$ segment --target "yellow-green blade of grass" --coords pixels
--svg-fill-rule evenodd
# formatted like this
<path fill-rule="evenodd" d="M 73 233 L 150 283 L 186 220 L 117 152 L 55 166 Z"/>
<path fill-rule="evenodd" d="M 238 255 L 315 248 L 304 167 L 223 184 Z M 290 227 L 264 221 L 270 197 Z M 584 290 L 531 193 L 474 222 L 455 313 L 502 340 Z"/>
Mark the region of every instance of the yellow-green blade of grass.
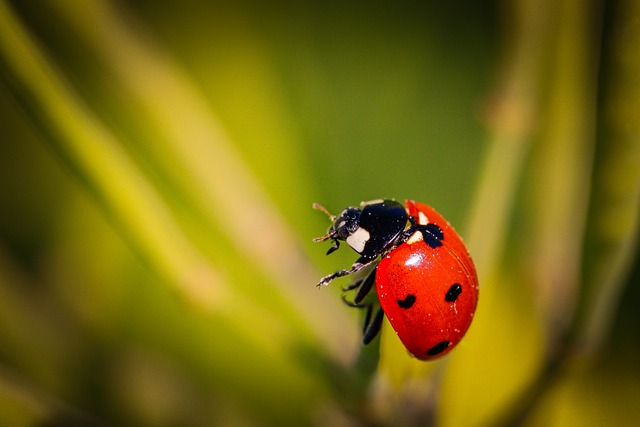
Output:
<path fill-rule="evenodd" d="M 586 356 L 594 356 L 604 342 L 616 313 L 616 308 L 631 268 L 637 246 L 640 221 L 640 57 L 638 49 L 640 45 L 640 3 L 633 1 L 621 1 L 611 24 L 617 29 L 611 37 L 607 56 L 602 59 L 604 64 L 603 101 L 600 122 L 601 126 L 594 167 L 592 196 L 583 257 L 583 288 L 575 324 L 577 350 Z"/>
<path fill-rule="evenodd" d="M 212 222 L 206 226 L 213 226 L 225 233 L 229 243 L 250 262 L 261 270 L 292 304 L 300 308 L 299 314 L 335 357 L 346 362 L 355 353 L 355 325 L 333 294 L 312 289 L 318 278 L 295 239 L 288 219 L 283 217 L 226 134 L 222 125 L 187 73 L 141 29 L 141 25 L 131 25 L 133 18 L 107 2 L 94 2 L 91 7 L 79 9 L 75 2 L 56 2 L 52 6 L 92 49 L 107 66 L 121 85 L 143 109 L 154 131 L 163 136 L 162 140 L 147 144 L 142 148 L 171 161 L 157 165 L 164 176 L 170 177 L 178 170 L 183 181 L 179 185 Z M 166 154 L 157 154 L 159 149 L 166 150 Z"/>
<path fill-rule="evenodd" d="M 123 151 L 112 135 L 82 104 L 50 64 L 6 4 L 2 1 L 0 8 L 0 63 L 3 77 L 54 148 L 87 187 L 94 198 L 99 202 L 133 248 L 163 276 L 188 301 L 200 307 L 209 307 L 220 299 L 227 291 L 218 271 L 184 238 L 163 202 Z"/>

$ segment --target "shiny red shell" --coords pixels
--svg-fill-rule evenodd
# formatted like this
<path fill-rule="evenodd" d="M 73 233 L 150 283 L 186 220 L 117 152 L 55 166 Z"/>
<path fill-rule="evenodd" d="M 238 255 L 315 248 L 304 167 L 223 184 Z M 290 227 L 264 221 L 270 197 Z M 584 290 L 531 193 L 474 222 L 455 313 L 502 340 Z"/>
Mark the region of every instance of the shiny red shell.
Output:
<path fill-rule="evenodd" d="M 442 230 L 442 245 L 434 248 L 430 246 L 419 236 L 411 238 L 381 259 L 377 267 L 376 276 L 377 293 L 382 307 L 390 323 L 407 350 L 419 360 L 432 360 L 445 355 L 457 345 L 466 333 L 473 319 L 478 299 L 478 279 L 474 264 L 461 238 L 444 218 L 431 207 L 408 199 L 405 204 L 408 213 L 420 225 L 435 224 Z"/>

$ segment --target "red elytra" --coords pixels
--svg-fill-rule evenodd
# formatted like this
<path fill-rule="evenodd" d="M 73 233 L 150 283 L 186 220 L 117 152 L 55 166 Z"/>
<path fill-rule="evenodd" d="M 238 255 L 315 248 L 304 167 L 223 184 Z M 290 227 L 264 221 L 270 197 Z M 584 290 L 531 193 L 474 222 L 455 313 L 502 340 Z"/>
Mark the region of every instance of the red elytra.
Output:
<path fill-rule="evenodd" d="M 444 218 L 428 205 L 410 200 L 404 202 L 408 213 L 420 225 L 434 224 L 442 230 L 441 246 L 431 247 L 419 234 L 414 238 L 410 238 L 381 259 L 377 267 L 376 276 L 376 287 L 381 306 L 399 338 L 411 354 L 422 360 L 432 360 L 445 355 L 457 345 L 466 333 L 473 319 L 478 299 L 478 280 L 475 267 L 461 238 Z"/>

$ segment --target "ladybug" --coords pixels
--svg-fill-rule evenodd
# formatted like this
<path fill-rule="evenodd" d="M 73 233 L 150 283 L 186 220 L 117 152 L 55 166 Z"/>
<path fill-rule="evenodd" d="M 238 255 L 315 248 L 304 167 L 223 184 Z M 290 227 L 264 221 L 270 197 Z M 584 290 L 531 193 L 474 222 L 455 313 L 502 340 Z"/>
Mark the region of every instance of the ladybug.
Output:
<path fill-rule="evenodd" d="M 460 342 L 472 322 L 478 299 L 478 279 L 474 264 L 461 238 L 444 218 L 428 205 L 406 199 L 404 206 L 393 200 L 376 200 L 362 203 L 359 207 L 348 207 L 338 216 L 331 215 L 323 206 L 315 203 L 313 207 L 327 213 L 333 223 L 325 235 L 313 241 L 331 240 L 334 244 L 327 250 L 327 255 L 338 249 L 342 240 L 360 255 L 349 269 L 342 269 L 320 279 L 318 287 L 328 284 L 336 278 L 363 271 L 363 278 L 344 288 L 344 292 L 355 290 L 353 301 L 344 300 L 348 305 L 367 309 L 362 341 L 367 345 L 378 334 L 385 314 L 399 338 L 410 353 L 420 360 L 432 360 L 447 354 Z M 375 284 L 379 302 L 369 303 L 363 302 Z"/>

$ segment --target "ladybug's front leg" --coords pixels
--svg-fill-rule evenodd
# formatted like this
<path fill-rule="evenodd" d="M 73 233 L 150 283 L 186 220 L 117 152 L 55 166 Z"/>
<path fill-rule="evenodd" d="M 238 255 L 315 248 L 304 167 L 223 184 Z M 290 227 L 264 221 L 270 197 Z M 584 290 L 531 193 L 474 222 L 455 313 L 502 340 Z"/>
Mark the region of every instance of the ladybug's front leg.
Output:
<path fill-rule="evenodd" d="M 376 259 L 370 260 L 363 257 L 360 257 L 352 266 L 350 269 L 342 269 L 335 272 L 322 278 L 316 287 L 320 287 L 327 284 L 336 278 L 345 276 L 357 272 L 373 263 Z"/>

